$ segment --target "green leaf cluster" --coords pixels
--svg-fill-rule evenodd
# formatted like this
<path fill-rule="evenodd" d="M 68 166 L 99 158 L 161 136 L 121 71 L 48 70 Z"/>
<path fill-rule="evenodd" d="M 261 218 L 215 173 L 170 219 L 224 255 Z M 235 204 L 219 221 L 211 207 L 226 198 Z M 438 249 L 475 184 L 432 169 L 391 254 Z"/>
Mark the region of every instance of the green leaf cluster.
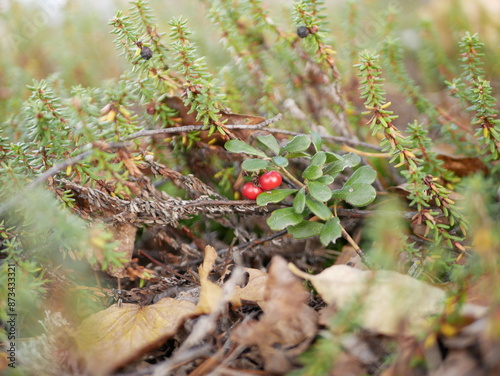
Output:
<path fill-rule="evenodd" d="M 342 155 L 321 150 L 322 140 L 317 133 L 312 132 L 311 135 L 300 134 L 280 145 L 273 135 L 257 136 L 256 146 L 252 146 L 242 140 L 231 140 L 225 143 L 225 148 L 229 151 L 235 153 L 242 153 L 256 158 L 245 159 L 241 166 L 243 170 L 256 174 L 264 170 L 277 170 L 289 179 L 290 185 L 294 189 L 277 189 L 261 193 L 257 198 L 257 204 L 263 206 L 270 204 L 282 203 L 288 207 L 276 209 L 267 220 L 269 227 L 275 231 L 286 229 L 295 239 L 303 239 L 319 235 L 320 240 L 325 246 L 336 241 L 342 234 L 342 228 L 339 218 L 332 213 L 332 208 L 343 201 L 352 206 L 361 207 L 368 205 L 376 199 L 376 192 L 372 185 L 378 175 L 370 165 L 365 165 L 358 168 L 354 172 L 340 188 L 334 189 L 333 184 L 337 176 L 347 168 L 354 168 L 360 164 L 361 158 L 352 152 Z M 294 160 L 299 158 L 307 161 L 307 165 L 300 174 L 301 180 L 293 176 L 287 168 Z"/>

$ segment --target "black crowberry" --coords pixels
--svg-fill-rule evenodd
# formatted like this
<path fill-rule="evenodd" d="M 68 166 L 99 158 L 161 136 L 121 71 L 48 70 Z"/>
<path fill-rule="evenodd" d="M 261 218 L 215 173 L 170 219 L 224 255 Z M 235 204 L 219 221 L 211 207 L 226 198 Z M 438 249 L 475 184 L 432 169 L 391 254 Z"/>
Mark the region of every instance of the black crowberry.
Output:
<path fill-rule="evenodd" d="M 297 34 L 300 38 L 304 38 L 308 36 L 310 33 L 309 29 L 305 26 L 299 26 L 297 29 Z"/>
<path fill-rule="evenodd" d="M 152 57 L 153 53 L 151 49 L 150 48 L 146 46 L 142 46 L 141 49 L 140 55 L 142 59 L 148 60 Z"/>

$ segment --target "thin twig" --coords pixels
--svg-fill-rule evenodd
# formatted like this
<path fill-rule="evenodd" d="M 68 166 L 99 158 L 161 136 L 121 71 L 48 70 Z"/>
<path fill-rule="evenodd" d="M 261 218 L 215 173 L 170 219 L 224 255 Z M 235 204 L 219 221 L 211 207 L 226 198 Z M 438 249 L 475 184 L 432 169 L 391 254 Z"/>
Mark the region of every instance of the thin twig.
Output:
<path fill-rule="evenodd" d="M 165 128 L 161 129 L 147 130 L 142 130 L 131 135 L 125 138 L 127 140 L 135 139 L 135 138 L 151 136 L 163 134 L 173 134 L 185 132 L 189 132 L 207 130 L 205 125 L 185 125 L 185 126 Z M 246 129 L 260 129 L 266 127 L 271 124 L 278 121 L 282 118 L 282 113 L 275 116 L 260 123 L 256 124 L 241 124 L 223 125 L 223 127 L 229 130 Z"/>
<path fill-rule="evenodd" d="M 141 249 L 138 253 L 143 255 L 152 262 L 168 271 L 169 272 L 181 278 L 198 285 L 200 283 L 182 274 L 177 272 L 169 267 L 163 263 L 157 260 L 151 256 L 146 252 L 142 250 Z"/>
<path fill-rule="evenodd" d="M 217 252 L 219 256 L 224 254 L 231 250 L 239 250 L 256 246 L 272 240 L 276 238 L 280 237 L 286 234 L 287 230 L 286 229 L 274 233 L 268 236 L 260 238 L 238 245 L 238 246 L 222 249 Z"/>
<path fill-rule="evenodd" d="M 175 354 L 165 361 L 156 365 L 146 368 L 147 372 L 140 374 L 145 375 L 151 375 L 158 376 L 169 375 L 172 371 L 181 366 L 199 358 L 205 356 L 209 356 L 213 346 L 210 344 L 204 344 L 197 347 L 193 347 L 187 350 L 181 352 L 177 351 Z"/>
<path fill-rule="evenodd" d="M 354 248 L 356 252 L 360 257 L 363 263 L 367 266 L 369 266 L 369 263 L 367 259 L 365 254 L 354 240 L 345 229 L 341 224 L 341 228 L 343 237 L 345 238 L 350 245 Z"/>
<path fill-rule="evenodd" d="M 351 152 L 364 157 L 379 158 L 390 158 L 392 154 L 388 153 L 374 153 L 358 150 L 348 145 L 342 145 L 341 149 L 348 152 Z"/>
<path fill-rule="evenodd" d="M 342 218 L 346 218 L 363 219 L 367 217 L 379 216 L 383 215 L 387 217 L 392 216 L 397 216 L 402 217 L 405 219 L 412 219 L 419 212 L 413 211 L 391 211 L 373 210 L 369 210 L 349 209 L 337 208 L 336 211 L 337 215 Z"/>
<path fill-rule="evenodd" d="M 5 203 L 0 207 L 0 215 L 4 214 L 8 210 L 19 200 L 24 199 L 24 193 L 40 184 L 51 177 L 55 176 L 56 174 L 70 166 L 74 165 L 87 157 L 93 153 L 93 150 L 88 150 L 76 156 L 65 161 L 55 165 L 46 171 L 31 182 L 23 189 L 11 199 Z M 91 143 L 85 146 L 87 148 L 91 147 Z"/>
<path fill-rule="evenodd" d="M 363 147 L 368 148 L 379 151 L 382 149 L 378 146 L 374 145 L 364 142 L 351 139 L 345 137 L 325 135 L 322 134 L 321 136 L 323 139 L 327 139 L 339 143 L 344 143 L 356 147 Z M 295 136 L 300 135 L 304 135 L 304 133 L 296 132 L 295 131 L 283 130 L 275 128 L 266 128 L 266 131 L 273 133 L 292 135 Z"/>
<path fill-rule="evenodd" d="M 93 153 L 93 150 L 88 150 L 76 156 L 66 160 L 65 161 L 55 165 L 40 175 L 34 180 L 26 186 L 26 189 L 30 189 L 34 187 L 60 172 L 68 167 L 76 164 L 87 157 Z"/>

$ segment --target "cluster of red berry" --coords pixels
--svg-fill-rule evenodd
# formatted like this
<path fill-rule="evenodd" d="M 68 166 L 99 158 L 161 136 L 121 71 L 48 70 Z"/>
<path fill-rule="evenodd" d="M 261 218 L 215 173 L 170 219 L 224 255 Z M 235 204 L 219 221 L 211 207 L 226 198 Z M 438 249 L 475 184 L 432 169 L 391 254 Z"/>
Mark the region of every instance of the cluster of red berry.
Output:
<path fill-rule="evenodd" d="M 282 178 L 281 174 L 276 171 L 270 171 L 265 173 L 259 177 L 259 186 L 254 184 L 253 182 L 249 182 L 244 185 L 242 189 L 242 193 L 244 197 L 251 200 L 255 200 L 259 194 L 264 191 L 271 190 L 278 187 L 282 182 Z"/>

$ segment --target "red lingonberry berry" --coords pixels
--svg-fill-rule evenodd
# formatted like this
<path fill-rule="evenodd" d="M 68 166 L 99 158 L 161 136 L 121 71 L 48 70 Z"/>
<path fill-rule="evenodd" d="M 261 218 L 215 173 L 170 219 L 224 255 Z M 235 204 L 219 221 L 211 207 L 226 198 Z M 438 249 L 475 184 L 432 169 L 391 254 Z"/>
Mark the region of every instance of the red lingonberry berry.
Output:
<path fill-rule="evenodd" d="M 281 185 L 282 181 L 282 177 L 280 173 L 276 171 L 269 171 L 260 176 L 259 181 L 261 186 L 263 190 L 271 190 Z"/>
<path fill-rule="evenodd" d="M 263 190 L 259 187 L 255 186 L 252 182 L 249 182 L 244 185 L 242 189 L 242 193 L 244 197 L 251 200 L 255 200 L 259 194 L 263 192 Z"/>

